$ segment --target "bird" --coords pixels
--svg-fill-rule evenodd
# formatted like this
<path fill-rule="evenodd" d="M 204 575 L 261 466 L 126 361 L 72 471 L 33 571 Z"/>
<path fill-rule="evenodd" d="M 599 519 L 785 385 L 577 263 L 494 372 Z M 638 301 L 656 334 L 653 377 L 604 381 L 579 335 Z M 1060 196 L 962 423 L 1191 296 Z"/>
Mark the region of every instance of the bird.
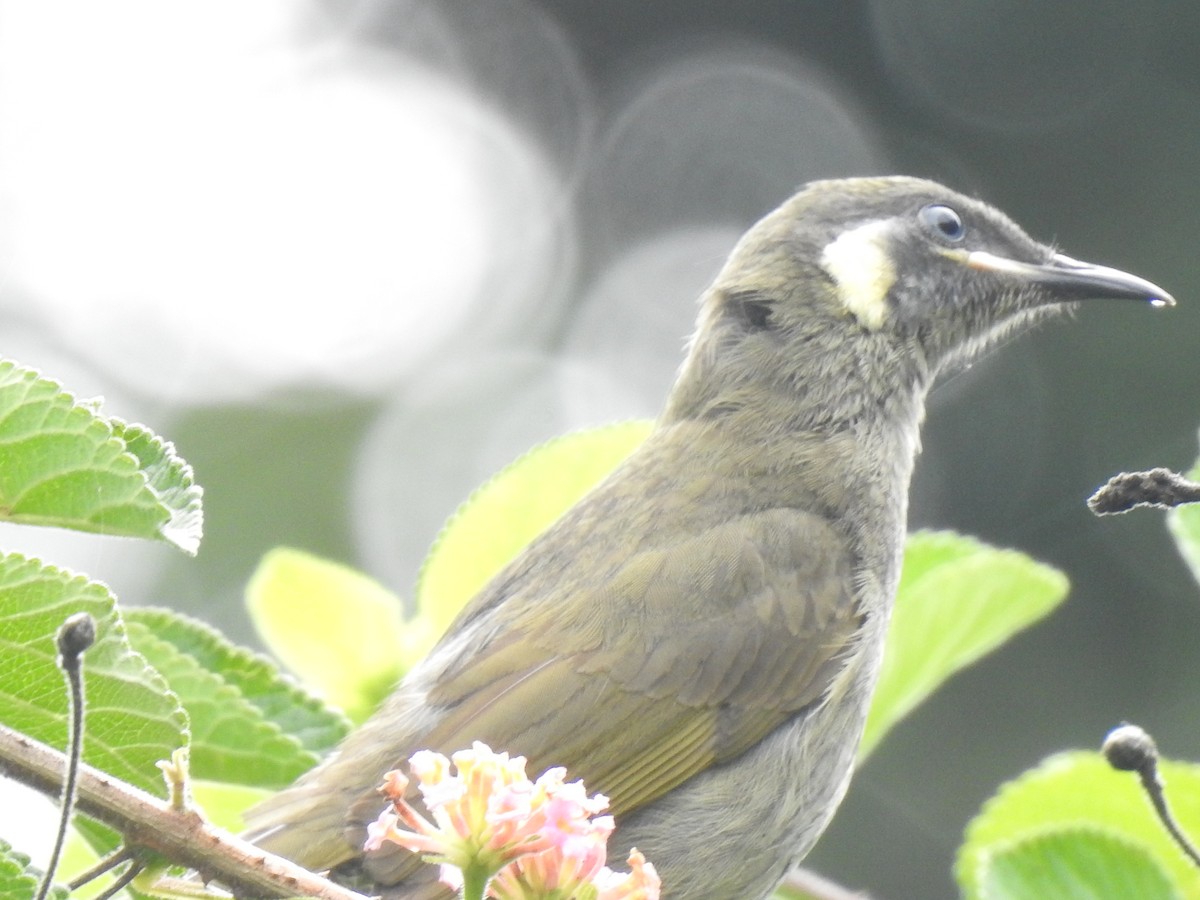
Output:
<path fill-rule="evenodd" d="M 386 805 L 375 789 L 385 774 L 422 748 L 449 754 L 478 742 L 527 758 L 532 772 L 558 765 L 608 797 L 616 823 L 608 858 L 621 862 L 634 846 L 657 868 L 668 900 L 750 900 L 768 896 L 824 831 L 847 789 L 879 665 L 902 562 L 910 478 L 918 455 L 927 394 L 941 374 L 960 368 L 1008 336 L 1089 299 L 1132 299 L 1173 306 L 1171 294 L 1132 274 L 1070 258 L 1033 239 L 997 208 L 928 180 L 895 176 L 812 181 L 746 231 L 701 299 L 697 326 L 661 414 L 644 443 L 481 589 L 427 656 L 406 675 L 378 711 L 318 767 L 247 815 L 251 841 L 311 868 L 358 880 L 386 898 L 453 897 L 415 856 L 394 844 L 364 854 L 366 827 Z"/>

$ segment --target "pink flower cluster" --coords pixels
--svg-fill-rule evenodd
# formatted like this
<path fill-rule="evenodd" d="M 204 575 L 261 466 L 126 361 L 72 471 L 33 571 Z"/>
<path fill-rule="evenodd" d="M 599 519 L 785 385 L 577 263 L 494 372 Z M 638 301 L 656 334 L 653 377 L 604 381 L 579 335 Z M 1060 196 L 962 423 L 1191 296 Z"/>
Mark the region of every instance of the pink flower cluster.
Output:
<path fill-rule="evenodd" d="M 496 752 L 477 741 L 470 750 L 454 753 L 451 760 L 438 753 L 419 751 L 410 759 L 410 768 L 433 822 L 421 814 L 404 799 L 410 782 L 399 770 L 387 773 L 381 791 L 392 803 L 369 828 L 365 849 L 369 851 L 391 841 L 441 864 L 443 882 L 462 890 L 465 872 L 483 876 L 487 883 L 487 896 L 501 900 L 657 900 L 661 886 L 654 868 L 635 849 L 629 854 L 630 873 L 616 873 L 606 867 L 607 841 L 614 828 L 612 816 L 598 815 L 609 806 L 601 794 L 588 797 L 582 781 L 565 782 L 566 769 L 553 767 L 531 782 L 525 774 L 526 759 Z"/>

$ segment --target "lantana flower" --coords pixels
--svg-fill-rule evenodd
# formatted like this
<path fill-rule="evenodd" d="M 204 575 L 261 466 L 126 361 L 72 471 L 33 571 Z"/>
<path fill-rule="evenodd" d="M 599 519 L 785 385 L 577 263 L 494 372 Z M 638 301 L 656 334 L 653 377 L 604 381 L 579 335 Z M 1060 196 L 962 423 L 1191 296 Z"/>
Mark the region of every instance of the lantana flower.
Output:
<path fill-rule="evenodd" d="M 398 770 L 387 773 L 380 791 L 392 802 L 369 828 L 365 849 L 371 851 L 390 841 L 425 856 L 429 861 L 441 864 L 441 880 L 471 900 L 485 895 L 500 900 L 658 900 L 660 883 L 653 867 L 635 849 L 630 856 L 631 873 L 616 874 L 605 866 L 608 838 L 615 826 L 611 816 L 600 815 L 609 805 L 604 795 L 588 796 L 582 781 L 565 782 L 566 769 L 553 767 L 531 782 L 525 774 L 526 759 L 492 751 L 487 745 L 476 741 L 471 749 L 451 756 L 421 750 L 410 759 L 410 769 L 432 821 L 405 800 L 410 781 Z"/>

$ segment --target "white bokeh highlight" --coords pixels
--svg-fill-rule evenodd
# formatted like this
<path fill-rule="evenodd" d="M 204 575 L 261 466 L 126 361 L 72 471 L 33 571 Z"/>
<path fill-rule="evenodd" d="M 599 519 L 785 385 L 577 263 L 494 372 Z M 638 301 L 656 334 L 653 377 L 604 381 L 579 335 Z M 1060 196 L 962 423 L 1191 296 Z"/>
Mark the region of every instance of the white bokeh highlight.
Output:
<path fill-rule="evenodd" d="M 0 48 L 0 256 L 6 270 L 5 304 L 21 304 L 76 352 L 139 389 L 185 403 L 251 396 L 299 381 L 334 383 L 367 392 L 408 370 L 458 330 L 479 303 L 495 315 L 497 270 L 520 273 L 518 297 L 543 289 L 545 267 L 556 267 L 564 230 L 556 181 L 533 143 L 493 109 L 453 81 L 398 57 L 344 44 L 296 20 L 306 7 L 289 3 L 166 5 L 143 1 L 92 6 L 86 3 L 4 4 Z"/>

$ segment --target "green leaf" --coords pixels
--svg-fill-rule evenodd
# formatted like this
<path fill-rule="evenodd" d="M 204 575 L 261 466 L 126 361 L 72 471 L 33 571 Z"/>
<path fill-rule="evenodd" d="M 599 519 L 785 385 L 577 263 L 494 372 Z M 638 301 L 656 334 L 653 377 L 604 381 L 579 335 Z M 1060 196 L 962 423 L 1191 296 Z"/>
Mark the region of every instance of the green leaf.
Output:
<path fill-rule="evenodd" d="M 916 532 L 907 541 L 902 574 L 880 674 L 859 753 L 860 763 L 870 754 L 890 728 L 922 702 L 947 679 L 1054 609 L 1066 596 L 1069 585 L 1065 575 L 1018 552 L 991 547 L 971 538 L 948 532 Z"/>
<path fill-rule="evenodd" d="M 266 657 L 234 644 L 211 626 L 172 610 L 140 607 L 125 611 L 126 622 L 138 622 L 159 638 L 191 657 L 203 668 L 218 675 L 239 692 L 243 700 L 254 707 L 262 718 L 275 724 L 284 732 L 298 739 L 302 747 L 319 757 L 332 750 L 348 732 L 349 724 L 345 718 L 283 673 Z"/>
<path fill-rule="evenodd" d="M 1055 755 L 1000 788 L 968 826 L 955 866 L 955 875 L 964 897 L 970 900 L 986 898 L 984 879 L 991 858 L 1015 842 L 1057 831 L 1084 828 L 1099 830 L 1142 849 L 1169 880 L 1180 898 L 1200 900 L 1200 879 L 1191 863 L 1179 851 L 1156 818 L 1149 801 L 1139 787 L 1136 774 L 1114 771 L 1098 752 L 1076 751 Z M 1163 760 L 1159 763 L 1172 809 L 1185 833 L 1200 834 L 1200 766 Z M 1047 892 L 1036 896 L 1058 896 Z"/>
<path fill-rule="evenodd" d="M 1167 514 L 1167 525 L 1180 554 L 1188 566 L 1196 581 L 1200 583 L 1200 504 L 1193 503 L 1172 508 Z M 1200 458 L 1185 476 L 1193 480 L 1200 480 Z"/>
<path fill-rule="evenodd" d="M 175 455 L 173 447 L 139 426 L 105 418 L 97 411 L 97 404 L 80 402 L 57 383 L 8 360 L 0 360 L 0 518 L 24 524 L 60 526 L 84 531 L 165 540 L 192 554 L 197 550 L 201 528 L 200 489 L 193 484 L 190 467 Z"/>
<path fill-rule="evenodd" d="M 96 620 L 96 642 L 84 655 L 86 706 L 84 762 L 161 797 L 165 792 L 156 763 L 187 742 L 187 717 L 162 677 L 130 646 L 110 592 L 100 583 L 16 554 L 0 555 L 0 652 L 5 674 L 0 681 L 0 722 L 52 747 L 64 749 L 67 732 L 67 694 L 63 676 L 56 664 L 56 634 L 64 619 L 77 612 L 88 612 Z"/>
<path fill-rule="evenodd" d="M 995 848 L 980 864 L 981 900 L 1031 900 L 1050 897 L 1073 900 L 1180 900 L 1168 876 L 1144 848 L 1103 830 L 1083 827 L 1066 829 L 1025 837 Z"/>
<path fill-rule="evenodd" d="M 31 866 L 29 856 L 15 851 L 5 840 L 0 839 L 0 897 L 10 900 L 32 900 L 35 896 L 43 874 L 41 870 Z M 56 885 L 51 890 L 49 896 L 55 900 L 65 900 L 68 895 L 67 888 Z"/>
<path fill-rule="evenodd" d="M 260 787 L 283 787 L 317 763 L 320 754 L 332 748 L 349 730 L 347 721 L 289 682 L 267 661 L 231 644 L 221 634 L 197 621 L 162 609 L 135 609 L 126 612 L 125 618 L 131 644 L 161 673 L 188 712 L 191 726 L 190 769 L 194 777 Z"/>
<path fill-rule="evenodd" d="M 452 516 L 439 535 L 423 565 L 418 582 L 416 597 L 418 609 L 433 620 L 439 636 L 462 608 L 500 569 L 627 457 L 650 433 L 652 422 L 637 420 L 571 433 L 542 444 L 522 456 L 474 492 Z"/>
<path fill-rule="evenodd" d="M 291 548 L 276 548 L 264 556 L 246 587 L 246 604 L 254 624 L 269 649 L 292 671 L 355 721 L 361 721 L 376 707 L 406 669 L 406 663 L 421 657 L 433 641 L 429 625 L 402 621 L 400 599 L 368 577 L 348 567 Z"/>

